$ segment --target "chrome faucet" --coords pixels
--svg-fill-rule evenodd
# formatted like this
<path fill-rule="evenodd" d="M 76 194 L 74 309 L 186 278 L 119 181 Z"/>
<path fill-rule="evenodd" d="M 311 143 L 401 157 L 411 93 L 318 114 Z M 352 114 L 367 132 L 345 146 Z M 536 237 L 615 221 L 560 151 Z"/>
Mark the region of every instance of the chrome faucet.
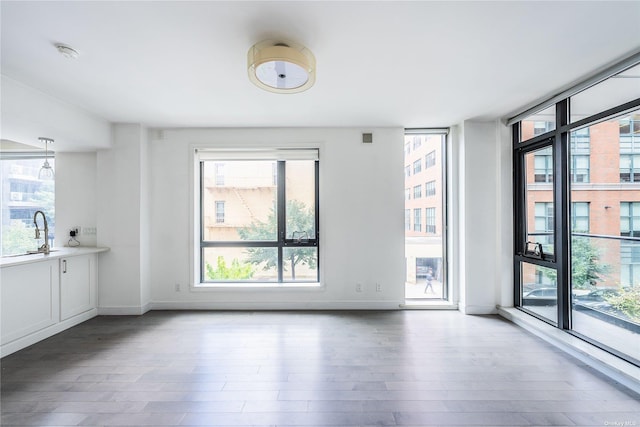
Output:
<path fill-rule="evenodd" d="M 38 253 L 50 254 L 50 248 L 48 238 L 48 224 L 44 212 L 40 210 L 35 212 L 33 221 L 36 228 L 35 231 L 35 238 L 38 239 L 40 238 L 40 230 L 37 223 L 36 219 L 38 214 L 41 214 L 43 219 L 44 225 L 44 234 L 45 232 L 44 240 L 44 244 L 38 248 Z"/>

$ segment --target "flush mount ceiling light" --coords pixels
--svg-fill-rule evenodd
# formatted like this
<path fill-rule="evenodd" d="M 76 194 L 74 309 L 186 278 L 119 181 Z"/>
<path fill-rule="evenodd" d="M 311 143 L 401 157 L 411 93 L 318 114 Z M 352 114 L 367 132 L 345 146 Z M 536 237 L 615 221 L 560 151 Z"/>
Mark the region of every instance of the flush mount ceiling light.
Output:
<path fill-rule="evenodd" d="M 79 55 L 79 53 L 74 49 L 67 45 L 58 43 L 59 44 L 55 44 L 55 46 L 59 53 L 63 56 L 70 59 L 76 59 Z"/>
<path fill-rule="evenodd" d="M 259 87 L 268 91 L 278 93 L 297 93 L 309 89 L 315 82 L 316 61 L 313 53 L 305 47 L 294 43 L 268 40 L 256 44 L 249 49 L 248 56 L 248 69 L 249 79 Z"/>

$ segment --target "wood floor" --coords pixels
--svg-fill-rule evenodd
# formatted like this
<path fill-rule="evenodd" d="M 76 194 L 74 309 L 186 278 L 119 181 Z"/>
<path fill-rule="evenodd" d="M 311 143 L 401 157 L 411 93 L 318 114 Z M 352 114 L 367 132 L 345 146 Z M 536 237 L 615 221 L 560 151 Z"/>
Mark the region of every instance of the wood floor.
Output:
<path fill-rule="evenodd" d="M 450 311 L 339 312 L 204 312 L 152 312 L 140 317 L 98 317 L 1 360 L 1 425 L 70 426 L 152 425 L 211 426 L 518 426 L 523 425 L 640 426 L 640 397 L 514 325 L 495 316 L 467 316 Z"/>

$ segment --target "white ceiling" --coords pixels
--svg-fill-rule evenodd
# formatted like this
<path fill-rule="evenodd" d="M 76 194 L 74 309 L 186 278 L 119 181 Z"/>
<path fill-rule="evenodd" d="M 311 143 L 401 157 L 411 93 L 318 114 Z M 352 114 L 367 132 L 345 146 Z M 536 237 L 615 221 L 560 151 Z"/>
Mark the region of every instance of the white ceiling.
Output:
<path fill-rule="evenodd" d="M 586 76 L 594 70 L 640 50 L 640 2 L 475 2 L 366 2 L 326 2 L 102 1 L 1 1 L 1 74 L 113 122 L 138 122 L 152 127 L 373 126 L 430 127 L 453 125 L 467 119 L 490 119 L 503 117 Z M 254 43 L 269 38 L 286 38 L 311 48 L 317 59 L 316 86 L 301 94 L 281 95 L 260 90 L 249 82 L 246 69 L 247 51 Z M 53 45 L 62 42 L 81 52 L 77 60 L 61 57 Z"/>

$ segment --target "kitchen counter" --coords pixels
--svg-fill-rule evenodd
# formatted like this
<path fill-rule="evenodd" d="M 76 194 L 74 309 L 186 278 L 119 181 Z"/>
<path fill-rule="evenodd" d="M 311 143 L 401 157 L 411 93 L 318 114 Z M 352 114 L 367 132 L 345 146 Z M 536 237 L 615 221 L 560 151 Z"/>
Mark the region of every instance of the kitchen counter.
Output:
<path fill-rule="evenodd" d="M 0 258 L 0 267 L 6 267 L 19 265 L 39 262 L 73 256 L 99 253 L 108 251 L 110 248 L 100 247 L 54 247 L 49 254 L 30 254 L 6 256 Z"/>

